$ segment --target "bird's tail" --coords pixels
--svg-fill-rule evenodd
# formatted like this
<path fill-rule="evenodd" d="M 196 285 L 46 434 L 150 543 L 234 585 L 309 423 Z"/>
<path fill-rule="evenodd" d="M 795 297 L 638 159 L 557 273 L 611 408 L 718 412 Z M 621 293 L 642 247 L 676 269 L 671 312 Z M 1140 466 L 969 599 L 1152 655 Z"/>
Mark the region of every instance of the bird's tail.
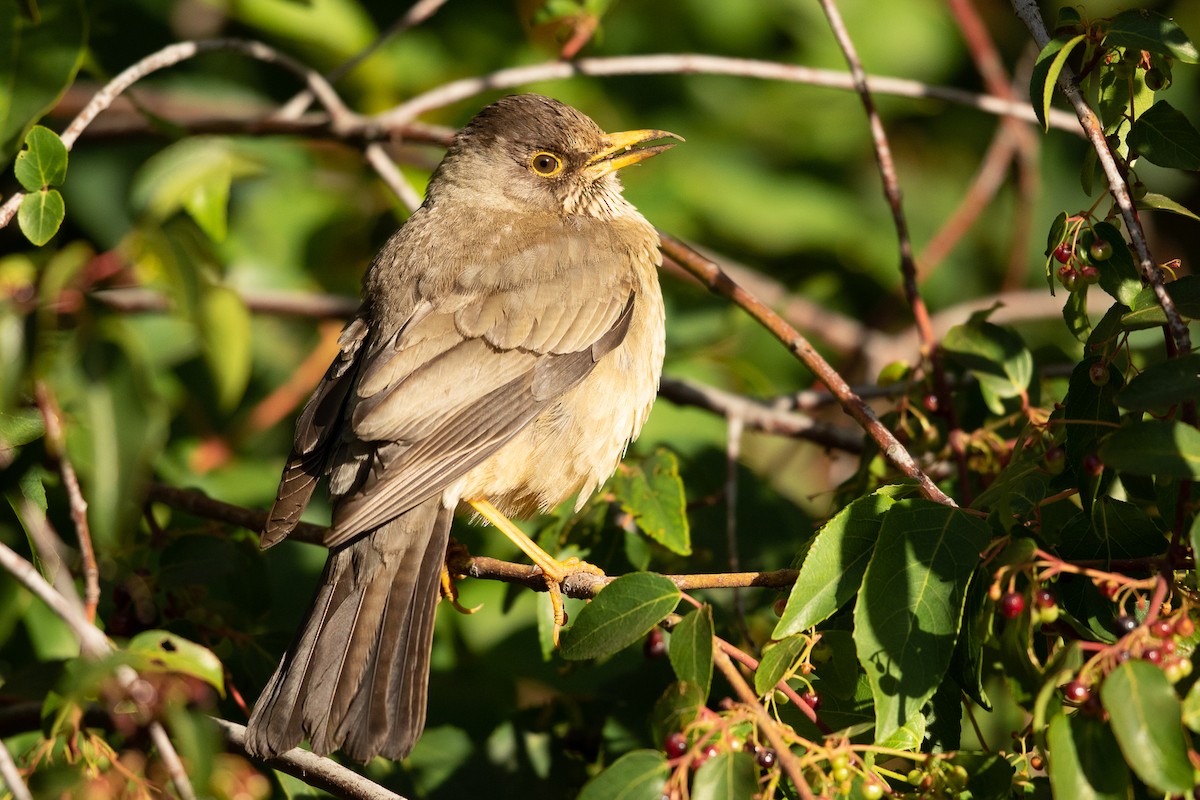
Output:
<path fill-rule="evenodd" d="M 296 746 L 307 736 L 314 752 L 323 755 L 338 749 L 363 763 L 378 755 L 397 760 L 408 755 L 424 727 L 432 633 L 441 573 L 453 513 L 435 496 L 381 527 L 331 551 L 318 593 L 298 634 L 258 700 L 248 725 L 246 748 L 255 755 L 267 758 Z"/>

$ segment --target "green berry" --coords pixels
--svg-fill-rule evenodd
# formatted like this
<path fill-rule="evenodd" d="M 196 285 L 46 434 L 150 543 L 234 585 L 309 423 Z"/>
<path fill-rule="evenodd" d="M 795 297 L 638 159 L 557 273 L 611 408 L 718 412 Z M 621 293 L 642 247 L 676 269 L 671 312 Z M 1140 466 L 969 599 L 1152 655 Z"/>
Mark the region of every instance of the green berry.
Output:
<path fill-rule="evenodd" d="M 1113 245 L 1105 239 L 1097 239 L 1089 246 L 1089 254 L 1093 261 L 1104 261 L 1109 259 L 1113 253 Z"/>

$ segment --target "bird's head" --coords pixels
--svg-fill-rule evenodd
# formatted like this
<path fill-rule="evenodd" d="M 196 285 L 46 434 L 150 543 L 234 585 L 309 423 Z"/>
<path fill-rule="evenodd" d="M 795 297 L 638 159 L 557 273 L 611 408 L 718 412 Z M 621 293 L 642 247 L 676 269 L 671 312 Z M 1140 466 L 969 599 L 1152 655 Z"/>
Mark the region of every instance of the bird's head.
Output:
<path fill-rule="evenodd" d="M 646 147 L 638 146 L 664 138 L 683 139 L 675 134 L 659 130 L 636 130 L 605 134 L 590 118 L 566 104 L 537 94 L 507 96 L 479 112 L 457 137 L 431 182 L 430 194 L 434 201 L 442 186 L 454 186 L 459 200 L 516 213 L 525 212 L 606 217 L 618 216 L 630 208 L 621 196 L 621 185 L 615 173 L 622 168 L 642 161 L 675 146 L 672 142 Z"/>

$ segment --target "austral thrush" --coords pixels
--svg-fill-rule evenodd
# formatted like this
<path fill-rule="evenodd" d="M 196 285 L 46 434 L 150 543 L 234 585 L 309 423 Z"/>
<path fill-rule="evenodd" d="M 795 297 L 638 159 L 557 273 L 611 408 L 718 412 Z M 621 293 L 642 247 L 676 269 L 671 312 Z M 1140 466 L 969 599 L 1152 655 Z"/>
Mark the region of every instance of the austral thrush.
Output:
<path fill-rule="evenodd" d="M 509 96 L 484 109 L 460 132 L 433 176 L 423 204 L 386 244 L 364 276 L 362 306 L 341 335 L 339 352 L 298 420 L 294 442 L 261 543 L 268 548 L 291 533 L 322 475 L 328 475 L 333 511 L 327 565 L 307 618 L 253 710 L 246 741 L 249 750 L 265 757 L 292 748 L 306 737 L 319 755 L 338 749 L 357 760 L 406 757 L 424 727 L 432 631 L 452 515 L 459 506 L 472 508 L 511 535 L 546 575 L 561 623 L 560 583 L 570 569 L 527 540 L 505 516 L 525 517 L 577 494 L 579 505 L 614 471 L 629 441 L 637 435 L 655 399 L 664 352 L 664 307 L 655 271 L 661 260 L 656 231 L 624 197 L 616 172 L 671 147 L 638 145 L 676 135 L 654 129 L 606 134 L 587 116 L 557 101 L 536 95 Z"/>

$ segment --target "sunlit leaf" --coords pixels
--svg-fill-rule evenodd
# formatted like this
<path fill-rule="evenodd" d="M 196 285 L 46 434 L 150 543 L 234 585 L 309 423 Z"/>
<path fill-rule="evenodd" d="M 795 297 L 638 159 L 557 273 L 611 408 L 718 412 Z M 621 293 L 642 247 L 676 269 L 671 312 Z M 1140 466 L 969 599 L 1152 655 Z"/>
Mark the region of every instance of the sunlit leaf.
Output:
<path fill-rule="evenodd" d="M 669 770 L 662 752 L 650 750 L 636 750 L 622 756 L 585 785 L 576 800 L 661 800 L 666 780 Z"/>
<path fill-rule="evenodd" d="M 830 616 L 857 593 L 884 515 L 895 501 L 884 495 L 877 493 L 851 502 L 820 529 L 804 557 L 797 580 L 793 584 L 786 608 L 774 630 L 772 638 L 781 639 L 814 626 Z"/>
<path fill-rule="evenodd" d="M 1129 305 L 1131 310 L 1121 316 L 1121 324 L 1127 329 L 1133 330 L 1158 326 L 1166 324 L 1166 317 L 1152 286 L 1145 286 Z M 1177 311 L 1185 321 L 1200 317 L 1200 275 L 1187 275 L 1165 285 L 1164 289 L 1175 305 Z"/>
<path fill-rule="evenodd" d="M 1076 46 L 1085 41 L 1086 37 L 1081 34 L 1069 37 L 1057 37 L 1049 42 L 1039 54 L 1032 73 L 1030 83 L 1030 97 L 1037 117 L 1044 129 L 1048 130 L 1047 116 L 1049 112 L 1051 101 L 1059 76 L 1069 56 Z"/>
<path fill-rule="evenodd" d="M 796 664 L 797 660 L 808 644 L 808 637 L 801 634 L 796 634 L 774 643 L 764 650 L 754 677 L 756 693 L 761 696 L 769 694 L 774 688 Z"/>
<path fill-rule="evenodd" d="M 1009 398 L 1018 396 L 1027 390 L 1033 373 L 1033 359 L 1020 337 L 1010 329 L 976 318 L 966 323 L 954 326 L 943 339 L 943 349 L 950 358 L 970 371 L 995 398 Z M 1003 405 L 994 399 L 989 405 L 994 413 L 1003 413 Z"/>
<path fill-rule="evenodd" d="M 1174 57 L 1185 63 L 1200 63 L 1200 53 L 1182 29 L 1171 19 L 1155 11 L 1147 9 L 1130 9 L 1117 14 L 1112 18 L 1104 42 L 1105 46 L 1122 46 L 1135 52 L 1142 50 Z"/>
<path fill-rule="evenodd" d="M 125 650 L 135 659 L 134 666 L 141 671 L 163 671 L 190 675 L 208 683 L 224 696 L 224 669 L 222 663 L 209 649 L 169 632 L 157 630 L 143 632 L 131 639 Z"/>
<path fill-rule="evenodd" d="M 1140 210 L 1159 210 L 1168 212 L 1200 221 L 1200 216 L 1176 201 L 1164 195 L 1156 193 L 1147 193 L 1140 199 L 1136 201 L 1135 206 Z"/>
<path fill-rule="evenodd" d="M 1195 784 L 1195 774 L 1190 762 L 1181 722 L 1181 702 L 1161 668 L 1147 662 L 1134 660 L 1119 664 L 1101 685 L 1101 698 L 1103 706 L 1110 716 L 1113 732 L 1126 760 L 1140 779 L 1157 792 L 1171 794 L 1183 794 L 1191 791 Z"/>
<path fill-rule="evenodd" d="M 610 487 L 620 503 L 623 511 L 631 515 L 638 527 L 648 536 L 679 555 L 691 555 L 691 544 L 684 489 L 676 456 L 668 450 L 660 448 L 651 456 L 640 461 L 628 461 L 622 464 L 610 483 Z"/>
<path fill-rule="evenodd" d="M 675 584 L 665 577 L 651 573 L 632 573 L 618 578 L 601 590 L 592 601 L 581 610 L 574 624 L 563 632 L 560 652 L 563 657 L 570 660 L 591 659 L 614 653 L 639 640 L 653 627 L 665 618 L 678 604 L 680 593 Z"/>
<path fill-rule="evenodd" d="M 1080 713 L 1069 717 L 1060 714 L 1051 720 L 1047 733 L 1049 753 L 1048 770 L 1055 796 L 1075 798 L 1079 800 L 1120 800 L 1128 796 L 1130 778 L 1129 771 L 1109 728 L 1100 721 Z"/>
<path fill-rule="evenodd" d="M 1200 133 L 1182 112 L 1178 111 L 1165 100 L 1157 102 L 1136 119 L 1127 139 L 1130 149 L 1158 166 L 1188 170 L 1200 170 Z"/>
<path fill-rule="evenodd" d="M 68 158 L 68 153 L 60 138 L 52 131 L 39 125 L 33 128 L 25 138 L 25 146 L 17 155 L 14 169 L 18 181 L 27 192 L 34 192 L 48 187 L 59 186 L 65 181 Z"/>
<path fill-rule="evenodd" d="M 711 606 L 705 606 L 685 616 L 673 629 L 669 647 L 669 658 L 678 680 L 693 684 L 701 688 L 704 697 L 707 698 L 711 681 L 713 666 L 713 623 Z"/>
<path fill-rule="evenodd" d="M 18 211 L 18 223 L 22 232 L 30 242 L 39 247 L 47 243 L 57 232 L 65 217 L 65 208 L 62 196 L 57 189 L 44 189 L 26 194 L 22 199 Z"/>
<path fill-rule="evenodd" d="M 758 787 L 755 764 L 752 755 L 739 751 L 720 753 L 704 762 L 694 775 L 691 796 L 692 800 L 743 800 L 753 795 Z"/>

